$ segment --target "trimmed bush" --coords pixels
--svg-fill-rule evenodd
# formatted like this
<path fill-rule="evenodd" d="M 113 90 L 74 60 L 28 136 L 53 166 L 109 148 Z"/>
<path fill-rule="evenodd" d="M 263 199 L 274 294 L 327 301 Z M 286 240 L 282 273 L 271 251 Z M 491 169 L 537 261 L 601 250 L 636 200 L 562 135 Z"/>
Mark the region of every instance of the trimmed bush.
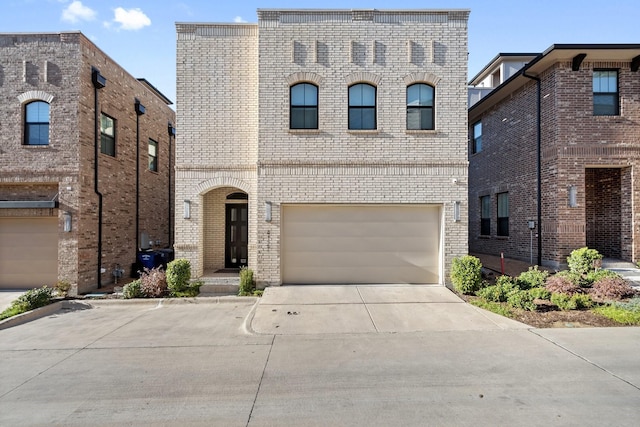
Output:
<path fill-rule="evenodd" d="M 529 267 L 528 271 L 522 272 L 517 278 L 517 284 L 519 288 L 524 289 L 528 289 L 540 287 L 544 285 L 546 280 L 549 276 L 549 272 L 544 270 L 539 270 L 537 265 L 532 267 Z"/>
<path fill-rule="evenodd" d="M 190 261 L 186 259 L 177 259 L 167 264 L 166 275 L 166 280 L 169 291 L 173 294 L 186 291 L 190 287 L 191 269 Z"/>
<path fill-rule="evenodd" d="M 477 296 L 487 301 L 494 302 L 506 302 L 508 297 L 509 293 L 516 289 L 513 284 L 507 283 L 497 284 L 485 287 L 476 292 Z"/>
<path fill-rule="evenodd" d="M 142 291 L 141 286 L 141 280 L 137 279 L 123 286 L 123 298 L 127 299 L 140 298 L 146 297 Z"/>
<path fill-rule="evenodd" d="M 241 267 L 240 271 L 240 275 L 239 296 L 248 296 L 252 295 L 254 289 L 253 278 L 253 271 L 246 267 Z"/>
<path fill-rule="evenodd" d="M 570 275 L 562 274 L 562 272 L 547 278 L 545 286 L 546 289 L 553 294 L 566 294 L 571 295 L 575 293 L 580 291 L 580 286 L 573 281 L 571 279 Z"/>
<path fill-rule="evenodd" d="M 507 303 L 511 306 L 515 308 L 531 311 L 536 311 L 537 306 L 534 302 L 534 298 L 532 294 L 527 290 L 523 290 L 515 289 L 508 294 Z"/>
<path fill-rule="evenodd" d="M 479 290 L 482 286 L 482 278 L 481 274 L 482 266 L 480 260 L 474 256 L 466 255 L 461 257 L 453 259 L 451 269 L 450 277 L 455 290 L 460 293 L 465 294 L 473 294 Z"/>
<path fill-rule="evenodd" d="M 571 295 L 564 293 L 553 293 L 551 296 L 550 301 L 560 309 L 564 311 L 573 310 L 577 308 L 576 301 L 571 299 Z"/>
<path fill-rule="evenodd" d="M 588 294 L 575 294 L 571 296 L 571 300 L 575 305 L 577 310 L 578 309 L 587 309 L 593 307 L 594 303 L 590 295 Z"/>
<path fill-rule="evenodd" d="M 584 276 L 590 272 L 595 271 L 603 256 L 596 250 L 585 247 L 573 250 L 567 259 L 568 265 L 571 272 Z"/>
<path fill-rule="evenodd" d="M 549 292 L 546 288 L 541 286 L 541 287 L 532 288 L 527 291 L 533 296 L 534 299 L 546 300 L 549 300 L 551 296 L 551 292 Z"/>
<path fill-rule="evenodd" d="M 593 284 L 589 291 L 594 300 L 599 301 L 621 300 L 621 299 L 633 296 L 635 292 L 633 288 L 629 285 L 627 281 L 621 277 L 604 277 Z"/>

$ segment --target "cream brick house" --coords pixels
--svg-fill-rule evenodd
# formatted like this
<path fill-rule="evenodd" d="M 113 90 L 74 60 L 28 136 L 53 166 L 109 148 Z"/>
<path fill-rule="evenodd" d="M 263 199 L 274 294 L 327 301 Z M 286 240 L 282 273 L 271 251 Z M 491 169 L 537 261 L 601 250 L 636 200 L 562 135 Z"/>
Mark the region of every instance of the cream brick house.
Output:
<path fill-rule="evenodd" d="M 468 10 L 258 10 L 258 24 L 177 23 L 177 120 L 175 249 L 177 256 L 191 260 L 195 277 L 245 265 L 253 269 L 259 286 L 302 283 L 413 283 L 446 284 L 451 259 L 467 253 L 467 26 Z"/>

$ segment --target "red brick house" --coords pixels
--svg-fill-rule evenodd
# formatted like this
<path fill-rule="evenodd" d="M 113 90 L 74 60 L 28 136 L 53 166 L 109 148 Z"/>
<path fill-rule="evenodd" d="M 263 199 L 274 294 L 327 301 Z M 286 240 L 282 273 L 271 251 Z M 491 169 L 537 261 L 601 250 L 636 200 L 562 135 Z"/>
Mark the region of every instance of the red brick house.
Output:
<path fill-rule="evenodd" d="M 172 103 L 146 80 L 134 78 L 79 32 L 26 34 L 0 34 L 0 289 L 50 286 L 61 280 L 71 283 L 74 291 L 84 293 L 113 282 L 117 274 L 128 275 L 137 255 L 137 247 L 170 246 L 172 231 L 171 161 L 175 112 L 168 106 Z"/>
<path fill-rule="evenodd" d="M 579 44 L 552 46 L 541 54 L 500 54 L 470 82 L 470 99 L 478 100 L 469 107 L 469 251 L 510 257 L 550 266 L 560 266 L 573 249 L 585 246 L 597 249 L 606 257 L 634 261 L 640 259 L 640 209 L 637 202 L 640 196 L 638 173 L 640 156 L 640 44 Z"/>

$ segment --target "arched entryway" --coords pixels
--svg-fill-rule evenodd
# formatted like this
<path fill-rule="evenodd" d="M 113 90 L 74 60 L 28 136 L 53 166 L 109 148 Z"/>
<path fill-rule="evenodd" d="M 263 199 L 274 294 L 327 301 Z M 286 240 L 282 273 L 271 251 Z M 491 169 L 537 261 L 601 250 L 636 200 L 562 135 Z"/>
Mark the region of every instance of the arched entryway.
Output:
<path fill-rule="evenodd" d="M 248 194 L 239 189 L 234 187 L 220 187 L 207 192 L 202 196 L 203 204 L 202 238 L 203 244 L 203 265 L 205 275 L 228 269 L 235 269 L 248 265 L 248 225 L 249 221 L 248 202 Z"/>

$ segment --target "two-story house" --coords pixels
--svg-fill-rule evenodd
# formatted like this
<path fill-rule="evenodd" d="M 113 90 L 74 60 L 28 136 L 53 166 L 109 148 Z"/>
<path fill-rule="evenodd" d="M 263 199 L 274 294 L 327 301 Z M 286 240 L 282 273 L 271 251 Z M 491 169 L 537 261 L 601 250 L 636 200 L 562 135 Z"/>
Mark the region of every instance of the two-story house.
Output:
<path fill-rule="evenodd" d="M 635 262 L 640 256 L 640 231 L 637 226 L 640 212 L 635 201 L 640 194 L 640 188 L 635 177 L 640 160 L 640 44 L 576 44 L 552 46 L 541 54 L 500 54 L 471 81 L 469 117 L 469 246 L 471 251 L 511 257 L 554 267 L 562 266 L 573 249 L 586 246 L 596 249 L 606 257 Z M 505 69 L 511 70 L 506 78 L 496 80 L 497 85 L 490 85 L 491 76 Z M 487 85 L 491 91 L 482 97 L 477 96 Z"/>
<path fill-rule="evenodd" d="M 65 281 L 73 285 L 73 292 L 85 293 L 112 282 L 120 276 L 129 276 L 139 248 L 170 246 L 173 232 L 171 219 L 173 203 L 170 171 L 174 141 L 175 112 L 168 106 L 172 103 L 146 80 L 134 78 L 80 32 L 0 34 L 0 288 L 24 288 L 55 285 L 57 281 Z"/>
<path fill-rule="evenodd" d="M 467 28 L 468 10 L 274 10 L 258 10 L 258 24 L 223 24 L 177 23 L 177 115 L 181 131 L 177 137 L 176 170 L 176 256 L 190 259 L 197 277 L 246 265 L 254 270 L 258 285 L 333 283 L 388 283 L 445 284 L 452 259 L 467 253 Z"/>

